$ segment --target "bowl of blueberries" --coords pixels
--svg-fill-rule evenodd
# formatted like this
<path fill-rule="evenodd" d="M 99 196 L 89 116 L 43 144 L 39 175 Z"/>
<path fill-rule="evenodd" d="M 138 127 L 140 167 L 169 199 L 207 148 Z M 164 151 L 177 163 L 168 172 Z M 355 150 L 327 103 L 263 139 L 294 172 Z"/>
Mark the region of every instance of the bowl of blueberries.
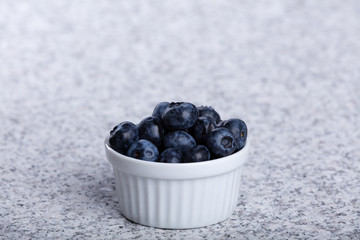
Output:
<path fill-rule="evenodd" d="M 145 118 L 137 125 L 128 121 L 124 121 L 114 127 L 105 139 L 105 148 L 106 156 L 113 168 L 115 178 L 116 190 L 121 212 L 127 219 L 143 225 L 169 229 L 181 229 L 201 227 L 224 221 L 234 213 L 240 189 L 240 183 L 242 167 L 248 156 L 249 143 L 247 126 L 243 120 L 236 118 L 222 120 L 219 114 L 211 106 L 197 106 L 188 102 L 161 102 L 155 106 L 152 115 Z"/>

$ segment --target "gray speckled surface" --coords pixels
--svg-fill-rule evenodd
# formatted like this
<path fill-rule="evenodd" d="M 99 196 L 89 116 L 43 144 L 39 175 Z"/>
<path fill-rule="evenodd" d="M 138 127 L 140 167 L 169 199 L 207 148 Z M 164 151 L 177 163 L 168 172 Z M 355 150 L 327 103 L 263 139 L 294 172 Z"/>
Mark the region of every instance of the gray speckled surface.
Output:
<path fill-rule="evenodd" d="M 0 2 L 0 182 L 0 238 L 9 239 L 277 239 L 360 239 L 360 1 L 180 1 L 176 2 L 146 1 L 19 1 L 5 0 Z M 150 115 L 155 104 L 165 100 L 182 100 L 214 106 L 224 118 L 240 116 L 249 124 L 252 141 L 251 153 L 242 178 L 242 187 L 235 213 L 230 219 L 219 224 L 197 229 L 183 230 L 165 230 L 146 227 L 129 222 L 120 215 L 114 192 L 114 180 L 111 165 L 104 159 L 103 138 L 113 126 L 123 120 L 138 122 L 145 116 Z"/>

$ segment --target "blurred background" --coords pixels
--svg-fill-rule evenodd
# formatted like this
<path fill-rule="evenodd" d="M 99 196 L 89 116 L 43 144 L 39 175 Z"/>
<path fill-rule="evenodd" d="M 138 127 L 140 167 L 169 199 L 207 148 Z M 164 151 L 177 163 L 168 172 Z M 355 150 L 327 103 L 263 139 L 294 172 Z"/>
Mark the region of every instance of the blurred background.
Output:
<path fill-rule="evenodd" d="M 360 40 L 360 2 L 355 0 L 331 1 L 187 1 L 48 1 L 2 0 L 0 5 L 0 237 L 7 239 L 31 238 L 40 239 L 46 238 L 145 239 L 153 238 L 202 239 L 276 238 L 360 239 Z M 251 145 L 251 154 L 242 179 L 243 185 L 235 214 L 225 222 L 204 228 L 183 231 L 152 229 L 131 223 L 121 216 L 114 193 L 114 182 L 112 170 L 104 155 L 103 140 L 113 126 L 126 120 L 138 123 L 145 117 L 151 115 L 154 106 L 161 101 L 187 101 L 199 105 L 213 106 L 223 118 L 238 117 L 248 122 Z"/>

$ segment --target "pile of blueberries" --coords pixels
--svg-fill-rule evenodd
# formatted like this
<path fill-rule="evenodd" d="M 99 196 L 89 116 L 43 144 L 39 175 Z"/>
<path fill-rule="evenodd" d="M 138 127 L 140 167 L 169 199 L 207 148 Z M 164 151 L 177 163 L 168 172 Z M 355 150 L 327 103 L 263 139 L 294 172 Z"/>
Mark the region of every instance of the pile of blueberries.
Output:
<path fill-rule="evenodd" d="M 211 107 L 205 106 L 197 107 L 193 104 L 188 102 L 161 102 L 155 108 L 151 116 L 144 119 L 137 125 L 127 121 L 121 123 L 113 128 L 110 134 L 109 141 L 111 148 L 120 153 L 133 158 L 154 162 L 179 163 L 200 162 L 223 157 L 234 153 L 240 150 L 245 146 L 247 137 L 247 127 L 244 121 L 234 118 L 228 120 L 222 121 L 219 114 Z"/>

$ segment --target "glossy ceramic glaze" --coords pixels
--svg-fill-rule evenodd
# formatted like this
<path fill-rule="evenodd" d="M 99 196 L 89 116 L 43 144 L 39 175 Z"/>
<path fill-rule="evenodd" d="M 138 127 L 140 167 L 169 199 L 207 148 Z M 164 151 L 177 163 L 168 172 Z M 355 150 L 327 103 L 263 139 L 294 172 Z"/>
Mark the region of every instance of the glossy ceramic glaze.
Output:
<path fill-rule="evenodd" d="M 249 143 L 240 151 L 229 156 L 214 160 L 195 163 L 183 163 L 175 164 L 169 163 L 149 162 L 128 157 L 121 154 L 115 151 L 108 145 L 108 136 L 105 140 L 105 149 L 107 158 L 112 165 L 115 174 L 116 190 L 122 214 L 130 220 L 144 225 L 162 228 L 180 229 L 200 227 L 216 223 L 224 220 L 231 216 L 235 210 L 240 184 L 242 165 L 246 161 L 248 154 Z"/>

